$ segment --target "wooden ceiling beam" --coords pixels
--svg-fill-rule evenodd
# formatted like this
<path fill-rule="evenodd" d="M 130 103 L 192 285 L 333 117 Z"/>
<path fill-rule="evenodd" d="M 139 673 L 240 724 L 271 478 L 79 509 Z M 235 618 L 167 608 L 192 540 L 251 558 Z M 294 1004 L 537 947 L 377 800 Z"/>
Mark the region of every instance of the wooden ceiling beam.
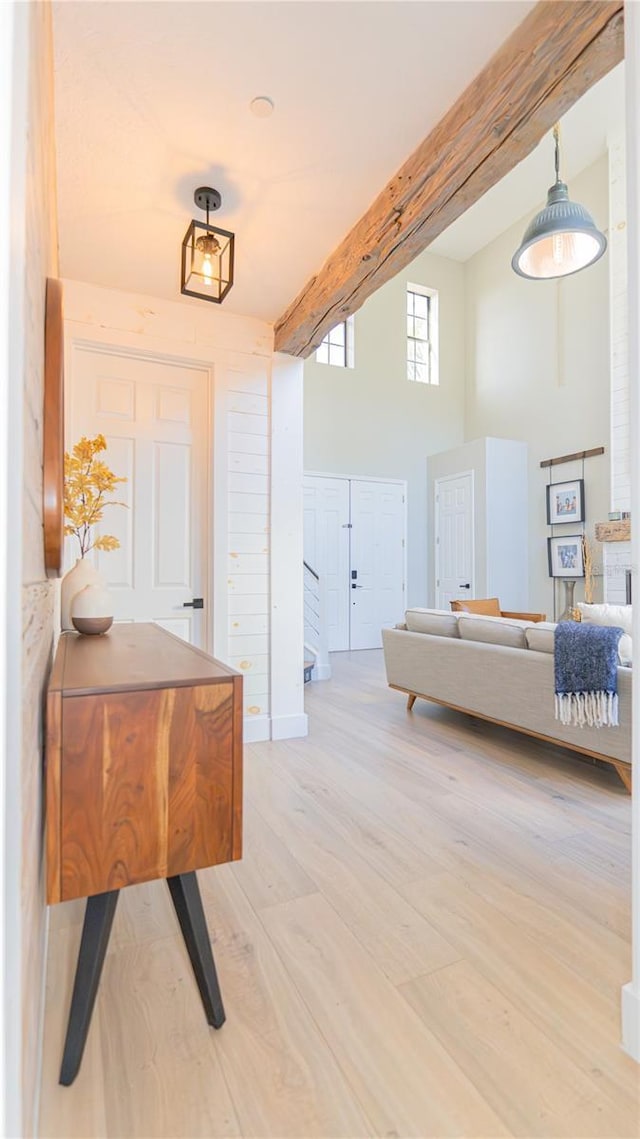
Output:
<path fill-rule="evenodd" d="M 503 45 L 402 167 L 326 261 L 319 273 L 310 280 L 275 325 L 275 350 L 305 358 L 315 349 L 331 327 L 356 311 L 373 292 L 403 269 L 443 231 L 534 149 L 546 132 L 592 86 L 624 57 L 623 0 L 541 0 Z"/>

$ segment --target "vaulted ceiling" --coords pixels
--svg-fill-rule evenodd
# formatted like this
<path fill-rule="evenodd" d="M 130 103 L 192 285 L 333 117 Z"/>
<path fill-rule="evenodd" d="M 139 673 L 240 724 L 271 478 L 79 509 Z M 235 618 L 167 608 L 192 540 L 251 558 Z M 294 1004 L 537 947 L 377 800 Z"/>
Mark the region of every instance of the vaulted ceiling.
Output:
<path fill-rule="evenodd" d="M 449 227 L 429 248 L 432 252 L 460 261 L 466 261 L 516 221 L 526 218 L 543 205 L 547 190 L 554 178 L 553 158 L 554 146 L 550 131 L 531 153 Z M 624 63 L 620 63 L 576 102 L 561 120 L 561 171 L 571 190 L 574 177 L 604 155 L 610 140 L 623 137 L 625 119 Z M 596 223 L 606 229 L 608 218 L 599 216 Z"/>
<path fill-rule="evenodd" d="M 534 4 L 512 0 L 422 0 L 293 2 L 264 0 L 137 2 L 60 0 L 55 6 L 56 99 L 61 275 L 175 300 L 179 295 L 179 247 L 190 218 L 196 215 L 192 193 L 198 185 L 211 184 L 224 195 L 218 224 L 237 233 L 236 281 L 224 309 L 275 320 L 419 142 L 424 138 Z M 256 118 L 248 108 L 253 97 L 266 95 L 276 104 L 271 118 Z"/>

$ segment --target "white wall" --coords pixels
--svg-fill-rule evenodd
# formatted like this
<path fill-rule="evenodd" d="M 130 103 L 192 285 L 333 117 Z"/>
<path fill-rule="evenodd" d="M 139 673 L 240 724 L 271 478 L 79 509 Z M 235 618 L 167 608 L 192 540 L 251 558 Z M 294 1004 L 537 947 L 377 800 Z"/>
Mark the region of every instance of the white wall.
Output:
<path fill-rule="evenodd" d="M 26 89 L 27 27 L 26 8 L 17 11 L 14 5 L 0 5 L 0 145 L 2 154 L 12 153 L 13 161 L 0 164 L 0 626 L 0 977 L 0 1135 L 21 1134 L 20 1054 L 13 1041 L 20 1038 L 20 822 L 14 809 L 19 787 L 19 774 L 15 760 L 20 748 L 20 639 L 18 615 L 20 604 L 20 547 L 10 540 L 15 526 L 20 527 L 21 467 L 20 457 L 21 445 L 20 432 L 14 432 L 14 421 L 21 422 L 22 389 L 10 382 L 15 353 L 22 350 L 22 331 L 11 299 L 21 292 L 19 266 L 23 262 L 24 236 L 23 218 L 12 225 L 14 207 L 18 205 L 24 179 L 24 158 L 13 144 L 15 134 L 24 139 L 23 124 Z"/>
<path fill-rule="evenodd" d="M 627 155 L 628 244 L 629 363 L 631 409 L 631 497 L 632 515 L 636 520 L 632 533 L 633 553 L 633 586 L 634 594 L 633 633 L 636 643 L 640 642 L 640 607 L 637 600 L 640 595 L 640 530 L 636 521 L 640 515 L 640 188 L 640 10 L 636 4 L 628 4 L 625 11 L 625 70 L 627 125 L 626 143 Z M 640 1063 L 640 782 L 638 775 L 640 768 L 640 733 L 637 726 L 640 721 L 640 668 L 633 669 L 633 716 L 632 757 L 634 768 L 632 812 L 632 978 L 622 991 L 622 1046 Z"/>
<path fill-rule="evenodd" d="M 463 437 L 464 363 L 463 325 L 464 303 L 464 266 L 427 252 L 370 298 L 355 315 L 355 369 L 344 369 L 318 364 L 313 356 L 304 363 L 304 467 L 309 471 L 407 480 L 408 496 L 407 601 L 409 605 L 427 605 L 427 540 L 430 506 L 427 500 L 427 456 L 460 443 Z M 411 383 L 406 378 L 406 282 L 435 287 L 439 293 L 439 360 L 440 386 Z"/>
<path fill-rule="evenodd" d="M 610 413 L 609 304 L 608 254 L 588 270 L 561 281 L 526 281 L 515 275 L 509 263 L 530 217 L 526 217 L 501 235 L 466 263 L 466 312 L 467 380 L 465 426 L 466 439 L 487 435 L 523 440 L 529 445 L 529 490 L 530 608 L 553 613 L 553 585 L 547 573 L 545 486 L 549 474 L 539 467 L 540 460 L 604 445 L 608 454 L 585 461 L 587 529 L 592 535 L 595 522 L 605 520 L 610 506 L 610 458 L 608 453 Z M 608 222 L 608 166 L 606 156 L 570 182 L 570 196 L 588 208 L 601 228 Z M 553 482 L 581 476 L 580 462 L 553 468 Z"/>
<path fill-rule="evenodd" d="M 509 263 L 530 217 L 525 217 L 463 265 L 425 252 L 406 270 L 371 297 L 355 316 L 355 369 L 340 369 L 318 364 L 313 356 L 304 364 L 304 466 L 309 471 L 406 479 L 408 484 L 408 604 L 427 604 L 432 576 L 431 540 L 432 506 L 426 484 L 426 456 L 448 450 L 464 441 L 490 436 L 527 442 L 529 457 L 529 593 L 525 607 L 554 614 L 554 586 L 548 576 L 545 486 L 549 475 L 538 466 L 542 459 L 604 445 L 608 454 L 585 462 L 587 529 L 592 535 L 595 522 L 605 520 L 610 507 L 610 387 L 608 254 L 587 271 L 560 282 L 529 282 L 516 277 Z M 404 301 L 407 280 L 436 287 L 440 294 L 440 387 L 414 385 L 405 380 Z M 608 228 L 608 162 L 605 156 L 570 183 L 570 195 L 590 209 L 599 225 Z M 581 462 L 553 469 L 554 482 L 582 476 Z M 558 585 L 556 604 L 564 604 Z"/>
<path fill-rule="evenodd" d="M 36 1133 L 46 947 L 46 908 L 44 903 L 42 824 L 43 699 L 53 639 L 53 586 L 45 574 L 42 520 L 42 417 L 44 382 L 44 325 L 46 278 L 57 273 L 56 189 L 53 132 L 53 85 L 51 11 L 48 4 L 3 6 L 0 28 L 2 91 L 2 137 L 3 171 L 0 209 L 2 256 L 2 359 L 0 365 L 1 410 L 6 416 L 0 454 L 1 595 L 0 634 L 2 665 L 0 723 L 5 760 L 2 771 L 3 857 L 2 968 L 6 1002 L 3 1006 L 3 1041 L 5 1049 L 2 1096 L 3 1134 L 27 1137 Z"/>
<path fill-rule="evenodd" d="M 303 688 L 302 558 L 302 364 L 273 356 L 272 326 L 252 318 L 235 316 L 206 303 L 182 304 L 111 290 L 80 282 L 65 281 L 65 346 L 67 401 L 75 435 L 85 430 L 74 411 L 74 390 L 78 380 L 75 346 L 88 343 L 128 354 L 199 363 L 209 371 L 214 412 L 213 467 L 213 568 L 212 642 L 215 655 L 241 672 L 244 678 L 245 741 L 306 735 Z M 256 469 L 255 453 L 261 454 L 260 470 Z"/>
<path fill-rule="evenodd" d="M 626 181 L 626 148 L 623 129 L 609 140 L 609 262 L 610 298 L 611 408 L 611 510 L 630 511 L 631 479 L 629 394 L 630 390 L 628 331 L 628 249 Z"/>

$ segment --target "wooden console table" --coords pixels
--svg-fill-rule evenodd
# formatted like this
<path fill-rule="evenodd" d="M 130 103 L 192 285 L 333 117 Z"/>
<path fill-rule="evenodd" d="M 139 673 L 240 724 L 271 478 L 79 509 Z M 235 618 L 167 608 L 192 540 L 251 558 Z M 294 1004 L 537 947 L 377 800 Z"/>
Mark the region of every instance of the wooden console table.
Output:
<path fill-rule="evenodd" d="M 195 870 L 241 858 L 242 828 L 242 676 L 154 624 L 123 624 L 96 638 L 66 632 L 60 638 L 47 694 L 46 807 L 47 899 L 50 904 L 83 897 L 88 898 L 59 1082 L 70 1085 L 79 1070 L 120 887 L 166 877 L 209 1024 L 219 1028 L 225 1018 Z"/>

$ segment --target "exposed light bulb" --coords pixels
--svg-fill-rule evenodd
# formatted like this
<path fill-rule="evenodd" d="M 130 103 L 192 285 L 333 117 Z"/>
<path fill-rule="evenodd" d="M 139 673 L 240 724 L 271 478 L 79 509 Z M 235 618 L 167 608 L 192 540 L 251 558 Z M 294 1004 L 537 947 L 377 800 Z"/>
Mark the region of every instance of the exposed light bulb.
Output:
<path fill-rule="evenodd" d="M 199 272 L 203 279 L 205 285 L 208 287 L 212 286 L 218 275 L 214 263 L 214 257 L 218 257 L 220 252 L 220 245 L 216 237 L 213 234 L 209 233 L 199 236 L 196 242 L 196 248 L 202 256 Z"/>

